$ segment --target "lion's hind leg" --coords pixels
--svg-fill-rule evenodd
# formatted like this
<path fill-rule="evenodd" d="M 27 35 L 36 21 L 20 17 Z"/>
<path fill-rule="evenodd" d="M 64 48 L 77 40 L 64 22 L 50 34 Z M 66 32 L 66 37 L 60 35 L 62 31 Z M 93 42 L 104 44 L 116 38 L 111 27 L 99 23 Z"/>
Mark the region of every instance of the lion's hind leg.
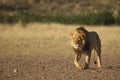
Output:
<path fill-rule="evenodd" d="M 97 47 L 95 49 L 97 53 L 98 59 L 98 68 L 102 68 L 101 57 L 101 49 Z"/>

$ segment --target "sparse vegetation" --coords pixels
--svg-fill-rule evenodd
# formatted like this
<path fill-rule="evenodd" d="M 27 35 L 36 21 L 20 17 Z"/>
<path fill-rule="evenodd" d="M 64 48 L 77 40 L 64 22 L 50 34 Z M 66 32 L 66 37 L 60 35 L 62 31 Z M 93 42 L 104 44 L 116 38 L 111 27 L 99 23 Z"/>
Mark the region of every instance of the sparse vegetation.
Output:
<path fill-rule="evenodd" d="M 94 13 L 90 13 L 78 15 L 64 16 L 66 15 L 45 15 L 43 16 L 39 14 L 26 11 L 20 11 L 16 12 L 14 15 L 10 16 L 12 15 L 8 15 L 0 14 L 0 23 L 12 23 L 19 22 L 19 21 L 23 23 L 36 22 L 46 23 L 45 22 L 49 23 L 53 22 L 67 24 L 80 24 L 95 25 L 105 25 L 118 24 L 116 25 L 120 24 L 119 17 L 120 15 L 119 15 L 115 17 L 111 14 L 113 13 L 109 11 L 104 11 L 95 13 L 94 11 Z"/>
<path fill-rule="evenodd" d="M 115 17 L 115 24 L 120 25 L 120 13 L 119 11 L 119 15 Z"/>
<path fill-rule="evenodd" d="M 120 14 L 114 15 L 115 11 L 117 14 L 120 10 L 120 6 L 119 5 L 120 1 L 119 0 L 113 1 L 115 0 L 106 0 L 108 1 L 102 0 L 95 0 L 93 4 L 93 0 L 86 0 L 88 1 L 80 0 L 65 0 L 67 1 L 61 0 L 23 0 L 19 1 L 11 0 L 1 0 L 0 3 L 0 23 L 14 23 L 19 22 L 19 21 L 23 23 L 36 22 L 45 22 L 49 23 L 52 22 L 68 24 L 80 24 L 97 25 L 108 25 L 115 24 L 119 25 L 120 23 L 120 22 L 119 18 Z"/>

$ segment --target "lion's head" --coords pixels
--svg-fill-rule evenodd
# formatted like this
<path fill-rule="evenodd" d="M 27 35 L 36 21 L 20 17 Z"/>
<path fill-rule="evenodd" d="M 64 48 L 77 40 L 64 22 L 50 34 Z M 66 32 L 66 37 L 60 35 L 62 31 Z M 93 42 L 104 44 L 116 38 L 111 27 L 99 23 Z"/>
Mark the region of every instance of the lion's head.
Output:
<path fill-rule="evenodd" d="M 84 46 L 86 42 L 87 31 L 82 27 L 78 28 L 74 31 L 71 33 L 70 32 L 71 43 L 73 47 L 73 48 L 78 49 L 82 49 Z"/>

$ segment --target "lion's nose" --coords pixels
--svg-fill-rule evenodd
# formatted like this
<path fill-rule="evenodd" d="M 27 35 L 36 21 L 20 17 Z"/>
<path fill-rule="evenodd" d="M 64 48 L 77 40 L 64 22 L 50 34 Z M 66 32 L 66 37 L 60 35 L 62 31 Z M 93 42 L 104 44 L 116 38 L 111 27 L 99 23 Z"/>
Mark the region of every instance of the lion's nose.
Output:
<path fill-rule="evenodd" d="M 78 44 L 74 44 L 74 48 L 78 49 L 76 48 L 78 48 Z"/>

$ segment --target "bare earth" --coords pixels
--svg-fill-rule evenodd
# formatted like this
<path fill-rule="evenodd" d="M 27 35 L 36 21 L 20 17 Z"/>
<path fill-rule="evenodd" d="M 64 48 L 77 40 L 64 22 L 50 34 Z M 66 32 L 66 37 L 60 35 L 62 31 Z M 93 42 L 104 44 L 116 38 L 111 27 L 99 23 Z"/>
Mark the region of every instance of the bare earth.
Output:
<path fill-rule="evenodd" d="M 120 38 L 119 36 L 120 32 L 120 28 L 116 27 L 111 31 L 112 28 L 104 28 L 105 27 L 99 28 L 89 28 L 87 27 L 88 30 L 93 30 L 97 31 L 100 35 L 102 43 L 102 64 L 103 68 L 99 70 L 98 68 L 97 70 L 97 65 L 93 64 L 93 58 L 91 58 L 91 60 L 90 69 L 86 70 L 80 70 L 76 68 L 73 62 L 74 58 L 74 52 L 71 47 L 70 45 L 69 34 L 66 33 L 68 33 L 72 30 L 76 28 L 76 26 L 75 25 L 72 29 L 71 25 L 69 29 L 68 25 L 69 26 L 68 24 L 67 27 L 63 27 L 59 28 L 54 27 L 47 29 L 42 27 L 39 29 L 27 29 L 22 32 L 19 32 L 14 34 L 14 29 L 4 30 L 3 29 L 5 28 L 0 28 L 1 33 L 0 36 L 0 80 L 120 80 Z M 84 64 L 85 58 L 84 54 L 80 62 L 83 66 Z M 49 36 L 42 32 L 42 31 L 46 29 L 46 33 L 50 35 Z M 44 26 L 48 26 L 48 25 L 35 24 L 32 26 L 39 25 Z M 54 24 L 58 27 L 62 26 L 66 26 L 64 25 L 59 25 Z M 26 32 L 26 30 L 30 35 L 29 37 Z M 43 35 L 42 37 L 37 37 L 35 36 L 40 36 Z M 118 35 L 117 39 L 114 38 Z M 38 32 L 34 33 L 34 30 Z M 20 33 L 24 33 L 22 34 L 20 36 Z M 50 25 L 51 26 L 53 26 L 53 24 Z M 106 33 L 105 30 L 103 29 L 106 29 Z M 30 31 L 33 30 L 33 32 Z"/>

